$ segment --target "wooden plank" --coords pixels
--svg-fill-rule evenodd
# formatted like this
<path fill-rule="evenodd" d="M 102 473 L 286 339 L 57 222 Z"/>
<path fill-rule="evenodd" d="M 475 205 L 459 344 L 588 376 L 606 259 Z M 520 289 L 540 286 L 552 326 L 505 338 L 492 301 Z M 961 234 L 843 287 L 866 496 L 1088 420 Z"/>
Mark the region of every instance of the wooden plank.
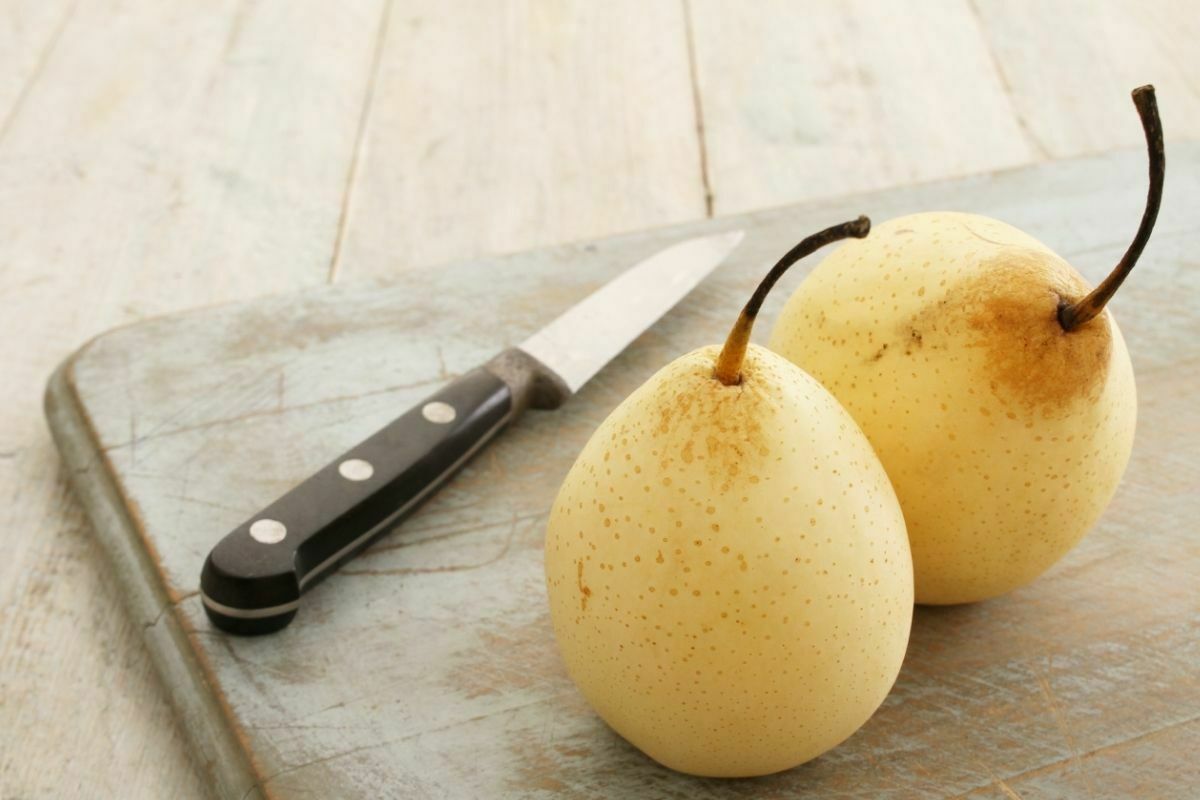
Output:
<path fill-rule="evenodd" d="M 705 209 L 681 4 L 622 0 L 600 4 L 578 0 L 555 3 L 520 0 L 483 4 L 457 0 L 415 0 L 397 6 L 391 18 L 338 261 L 338 280 L 389 275 L 406 268 L 487 253 L 507 252 L 702 217 Z"/>
<path fill-rule="evenodd" d="M 1179 140 L 1200 138 L 1200 47 L 1200 17 L 1194 0 L 1117 0 L 1099 5 L 1083 0 L 1049 3 L 1032 0 L 971 0 L 980 18 L 980 27 L 993 52 L 1019 122 L 1044 156 L 1066 157 L 1140 144 L 1142 134 L 1127 94 L 1136 86 L 1152 82 L 1156 87 L 1168 137 Z"/>
<path fill-rule="evenodd" d="M 145 627 L 124 613 L 109 563 L 100 559 L 40 419 L 39 389 L 53 366 L 74 346 L 103 329 L 175 309 L 322 283 L 326 280 L 383 4 L 357 3 L 332 14 L 319 2 L 124 4 L 82 3 L 60 33 L 53 33 L 56 4 L 20 4 L 0 25 L 0 60 L 36 81 L 14 94 L 10 73 L 0 77 L 0 100 L 15 108 L 0 137 L 0 336 L 6 343 L 0 373 L 0 525 L 7 552 L 0 566 L 0 792 L 7 796 L 200 796 L 206 787 L 187 756 L 183 736 L 142 643 Z"/>
<path fill-rule="evenodd" d="M 1134 456 L 1121 490 L 1097 528 L 1053 571 L 1030 586 L 984 605 L 918 610 L 906 665 L 889 699 L 868 725 L 845 744 L 805 767 L 753 782 L 702 781 L 659 769 L 601 725 L 570 684 L 555 651 L 543 595 L 541 552 L 546 511 L 567 468 L 600 418 L 669 358 L 721 337 L 768 261 L 805 231 L 866 208 L 883 218 L 921 207 L 951 207 L 999 216 L 1051 244 L 1095 281 L 1124 249 L 1124 221 L 1136 213 L 1145 166 L 1141 152 L 827 201 L 398 277 L 391 286 L 336 287 L 153 321 L 103 337 L 76 358 L 52 389 L 56 431 L 73 465 L 103 456 L 104 463 L 78 479 L 80 489 L 182 707 L 210 701 L 191 732 L 201 747 L 247 747 L 258 786 L 272 796 L 551 796 L 724 797 L 1005 795 L 1005 790 L 1112 797 L 1128 786 L 1147 796 L 1171 796 L 1200 780 L 1194 759 L 1156 759 L 1157 772 L 1141 767 L 1150 743 L 1161 752 L 1187 753 L 1200 712 L 1194 575 L 1200 564 L 1194 536 L 1200 463 L 1181 443 L 1200 433 L 1200 410 L 1192 400 L 1200 386 L 1200 276 L 1191 266 L 1200 235 L 1192 210 L 1200 199 L 1200 146 L 1176 146 L 1159 230 L 1115 306 L 1138 374 L 1141 422 Z M 400 529 L 306 596 L 297 622 L 278 636 L 250 639 L 220 635 L 205 621 L 195 591 L 203 554 L 228 528 L 443 381 L 525 334 L 631 261 L 682 235 L 736 223 L 751 230 L 733 259 L 558 412 L 528 415 Z M 763 311 L 769 321 L 786 298 L 786 285 Z"/>
<path fill-rule="evenodd" d="M 723 0 L 689 0 L 697 85 L 704 124 L 708 177 L 717 214 L 1000 168 L 1028 162 L 1040 155 L 1019 126 L 968 0 L 947 0 L 906 4 L 860 1 L 796 4 L 785 0 L 739 4 L 735 14 Z"/>

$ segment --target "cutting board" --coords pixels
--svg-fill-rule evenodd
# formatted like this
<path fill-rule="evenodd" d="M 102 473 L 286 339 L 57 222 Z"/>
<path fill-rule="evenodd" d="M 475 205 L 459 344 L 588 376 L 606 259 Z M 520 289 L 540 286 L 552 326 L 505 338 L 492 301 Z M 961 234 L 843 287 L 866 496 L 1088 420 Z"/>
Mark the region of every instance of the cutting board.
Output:
<path fill-rule="evenodd" d="M 1050 244 L 1095 283 L 1115 263 L 1136 226 L 1145 193 L 1145 156 L 1136 151 L 792 207 L 398 275 L 393 283 L 339 286 L 157 319 L 102 335 L 69 358 L 50 381 L 46 409 L 60 449 L 203 768 L 220 796 L 292 798 L 446 797 L 834 798 L 1193 796 L 1200 786 L 1200 633 L 1197 433 L 1200 428 L 1200 145 L 1171 145 L 1164 212 L 1144 258 L 1112 306 L 1131 348 L 1141 398 L 1137 442 L 1123 485 L 1102 520 L 1081 545 L 1035 584 L 994 601 L 963 607 L 917 609 L 906 663 L 888 700 L 860 732 L 825 756 L 783 774 L 747 781 L 704 780 L 672 773 L 641 755 L 594 717 L 563 671 L 549 625 L 542 573 L 543 531 L 556 488 L 589 434 L 620 400 L 672 357 L 721 339 L 768 265 L 800 237 L 864 211 L 877 220 L 936 207 L 980 212 L 1007 220 Z M 296 621 L 282 633 L 235 639 L 209 626 L 196 593 L 205 553 L 232 527 L 447 380 L 524 337 L 625 267 L 683 236 L 737 227 L 748 233 L 732 259 L 557 412 L 531 412 L 410 519 L 305 597 Z M 811 263 L 799 265 L 770 298 L 756 338 L 765 340 L 771 319 Z"/>

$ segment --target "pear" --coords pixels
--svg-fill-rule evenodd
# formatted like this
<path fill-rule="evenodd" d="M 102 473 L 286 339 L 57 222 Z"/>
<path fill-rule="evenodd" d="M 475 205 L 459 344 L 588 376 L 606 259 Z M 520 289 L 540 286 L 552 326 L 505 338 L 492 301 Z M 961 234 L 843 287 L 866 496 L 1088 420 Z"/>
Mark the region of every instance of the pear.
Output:
<path fill-rule="evenodd" d="M 908 641 L 912 611 L 911 559 L 902 514 L 885 471 L 853 419 L 817 381 L 776 354 L 748 343 L 753 321 L 769 289 L 788 266 L 824 244 L 847 236 L 866 236 L 870 222 L 864 216 L 802 241 L 775 266 L 740 315 L 723 349 L 703 347 L 668 364 L 622 402 L 595 431 L 564 480 L 548 521 L 544 566 L 554 631 L 568 672 L 601 719 L 650 757 L 675 770 L 705 776 L 756 776 L 790 768 L 826 751 L 854 733 L 880 705 L 896 678 Z"/>
<path fill-rule="evenodd" d="M 881 224 L 867 241 L 847 243 L 818 265 L 784 306 L 769 346 L 816 377 L 843 403 L 867 435 L 891 477 L 905 516 L 913 554 L 917 602 L 950 605 L 992 598 L 1032 581 L 1070 550 L 1095 523 L 1116 490 L 1132 448 L 1136 414 L 1135 384 L 1130 358 L 1118 326 L 1104 306 L 1133 267 L 1149 237 L 1160 205 L 1164 167 L 1162 135 L 1152 86 L 1133 91 L 1150 152 L 1150 189 L 1146 210 L 1133 244 L 1111 275 L 1095 289 L 1047 246 L 1006 223 L 972 214 L 942 212 L 915 214 Z"/>

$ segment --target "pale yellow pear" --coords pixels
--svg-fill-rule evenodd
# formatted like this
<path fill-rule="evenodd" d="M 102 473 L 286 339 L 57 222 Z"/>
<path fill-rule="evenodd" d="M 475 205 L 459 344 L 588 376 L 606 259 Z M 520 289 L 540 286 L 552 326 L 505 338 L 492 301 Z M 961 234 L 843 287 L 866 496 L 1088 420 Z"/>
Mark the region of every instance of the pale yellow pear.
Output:
<path fill-rule="evenodd" d="M 615 730 L 651 757 L 676 770 L 705 776 L 749 776 L 778 772 L 813 758 L 852 735 L 880 705 L 896 678 L 906 648 L 912 614 L 912 565 L 901 512 L 882 466 L 854 421 L 827 391 L 803 371 L 763 347 L 746 347 L 748 325 L 731 335 L 732 348 L 705 347 L 679 358 L 654 375 L 614 410 L 588 441 L 560 489 L 548 523 L 544 566 L 554 629 L 568 672 L 597 713 Z"/>
<path fill-rule="evenodd" d="M 904 511 L 913 553 L 917 602 L 937 604 L 961 603 L 993 597 L 1032 581 L 1071 549 L 1097 520 L 1115 492 L 1132 450 L 1137 396 L 1131 362 L 1119 328 L 1103 304 L 1132 267 L 1152 227 L 1161 191 L 1161 133 L 1153 107 L 1153 91 L 1134 92 L 1146 123 L 1152 158 L 1151 195 L 1146 217 L 1129 255 L 1096 293 L 1072 267 L 1042 243 L 1003 222 L 971 214 L 943 212 L 916 214 L 883 223 L 866 240 L 849 242 L 830 254 L 802 283 L 779 316 L 769 346 L 813 375 L 843 403 L 869 438 L 889 474 Z"/>

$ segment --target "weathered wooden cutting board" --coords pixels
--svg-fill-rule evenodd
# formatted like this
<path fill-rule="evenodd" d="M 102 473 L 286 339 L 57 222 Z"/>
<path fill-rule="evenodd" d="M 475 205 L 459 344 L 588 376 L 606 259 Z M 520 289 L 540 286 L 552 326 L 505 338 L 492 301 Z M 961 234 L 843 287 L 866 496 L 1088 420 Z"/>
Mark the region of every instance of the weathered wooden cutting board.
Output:
<path fill-rule="evenodd" d="M 1200 146 L 1170 146 L 1166 206 L 1143 262 L 1113 304 L 1135 359 L 1141 403 L 1137 445 L 1124 484 L 1097 529 L 1048 576 L 1008 597 L 968 608 L 917 609 L 906 666 L 886 704 L 853 739 L 810 765 L 752 782 L 699 780 L 671 773 L 638 754 L 594 717 L 566 678 L 555 649 L 544 601 L 541 550 L 546 513 L 562 477 L 590 432 L 617 402 L 671 357 L 722 337 L 768 262 L 805 234 L 863 211 L 878 219 L 929 208 L 972 210 L 1000 217 L 1040 237 L 1096 281 L 1115 262 L 1136 225 L 1145 186 L 1144 155 L 1136 152 L 812 204 L 400 276 L 394 284 L 338 287 L 156 320 L 106 334 L 77 352 L 52 379 L 46 405 L 57 440 L 191 738 L 219 793 L 230 797 L 863 797 L 1185 797 L 1200 788 L 1200 599 L 1197 594 L 1200 463 L 1195 446 L 1200 422 Z M 531 413 L 407 523 L 307 596 L 296 621 L 280 635 L 233 639 L 210 628 L 195 593 L 203 557 L 227 530 L 446 380 L 523 337 L 631 262 L 686 234 L 745 226 L 748 236 L 731 261 L 557 413 Z M 806 268 L 802 264 L 768 304 L 767 322 Z"/>

